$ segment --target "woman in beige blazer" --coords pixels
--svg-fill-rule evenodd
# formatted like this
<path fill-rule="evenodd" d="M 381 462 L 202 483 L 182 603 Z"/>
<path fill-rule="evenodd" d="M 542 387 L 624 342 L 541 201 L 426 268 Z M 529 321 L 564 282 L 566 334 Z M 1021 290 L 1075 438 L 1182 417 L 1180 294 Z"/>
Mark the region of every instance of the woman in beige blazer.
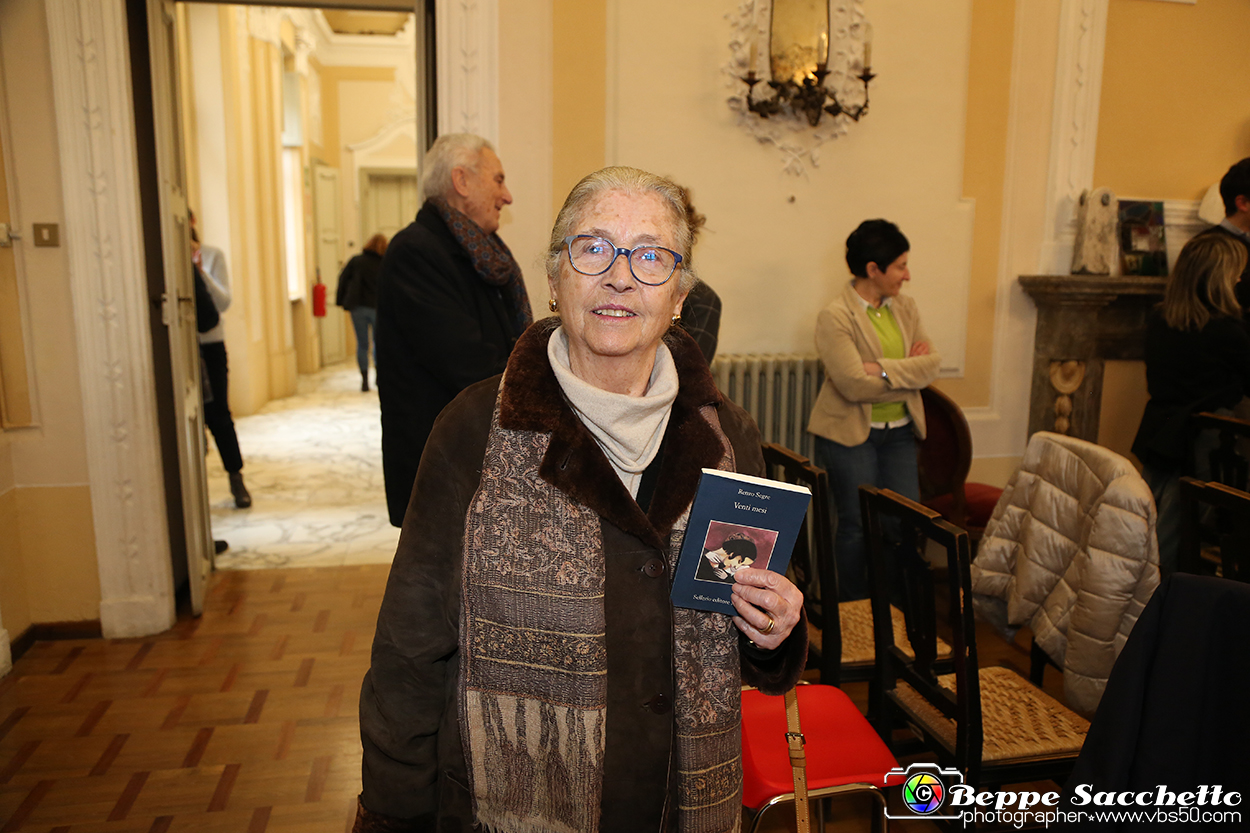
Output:
<path fill-rule="evenodd" d="M 936 379 L 941 358 L 932 348 L 913 299 L 899 293 L 910 277 L 908 266 L 909 243 L 897 226 L 883 219 L 865 221 L 847 238 L 846 259 L 853 277 L 836 300 L 818 314 L 815 343 L 825 369 L 825 380 L 810 417 L 808 430 L 815 435 L 815 461 L 829 473 L 831 498 L 838 518 L 835 540 L 840 600 L 847 601 L 868 597 L 865 539 L 860 518 L 858 486 L 867 483 L 919 499 L 916 439 L 925 437 L 924 413 L 919 390 Z"/>

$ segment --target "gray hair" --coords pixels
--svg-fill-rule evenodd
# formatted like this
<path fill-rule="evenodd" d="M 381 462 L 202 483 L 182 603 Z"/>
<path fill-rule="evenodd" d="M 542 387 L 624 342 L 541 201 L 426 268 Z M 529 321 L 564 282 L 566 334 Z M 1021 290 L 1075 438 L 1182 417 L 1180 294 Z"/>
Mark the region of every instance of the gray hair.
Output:
<path fill-rule="evenodd" d="M 440 135 L 426 154 L 423 165 L 422 188 L 425 198 L 438 197 L 448 198 L 453 192 L 452 171 L 458 166 L 476 172 L 481 153 L 484 149 L 495 150 L 489 141 L 474 134 L 462 133 Z"/>
<path fill-rule="evenodd" d="M 690 263 L 694 234 L 686 190 L 669 179 L 633 167 L 617 166 L 604 168 L 586 176 L 571 190 L 560 211 L 553 226 L 546 263 L 546 270 L 550 280 L 558 282 L 560 263 L 564 250 L 564 238 L 569 236 L 596 199 L 610 191 L 621 191 L 631 194 L 655 193 L 663 200 L 671 212 L 674 229 L 675 244 L 683 259 L 679 283 L 679 290 L 686 293 L 697 283 L 698 278 Z"/>

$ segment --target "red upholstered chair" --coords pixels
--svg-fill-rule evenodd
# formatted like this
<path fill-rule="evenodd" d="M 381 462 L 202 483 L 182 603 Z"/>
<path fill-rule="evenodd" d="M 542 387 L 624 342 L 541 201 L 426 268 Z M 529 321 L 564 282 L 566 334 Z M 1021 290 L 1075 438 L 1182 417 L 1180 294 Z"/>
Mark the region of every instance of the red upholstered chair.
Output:
<path fill-rule="evenodd" d="M 927 429 L 925 439 L 918 445 L 921 502 L 939 513 L 950 522 L 966 530 L 973 545 L 979 540 L 1003 490 L 986 484 L 966 482 L 972 460 L 972 442 L 969 426 L 959 406 L 949 397 L 933 387 L 925 387 L 921 392 Z"/>
<path fill-rule="evenodd" d="M 882 790 L 886 773 L 897 766 L 896 760 L 864 716 L 840 689 L 827 685 L 798 685 L 797 692 L 806 752 L 809 799 L 814 803 L 827 797 L 854 792 L 869 792 L 880 804 L 881 817 L 884 821 L 885 796 Z M 773 806 L 794 802 L 793 779 L 786 736 L 787 731 L 784 697 L 766 696 L 754 688 L 742 691 L 742 732 L 744 784 L 743 804 L 755 812 L 751 833 L 758 831 L 765 812 Z M 823 814 L 815 811 L 818 829 L 823 830 Z"/>

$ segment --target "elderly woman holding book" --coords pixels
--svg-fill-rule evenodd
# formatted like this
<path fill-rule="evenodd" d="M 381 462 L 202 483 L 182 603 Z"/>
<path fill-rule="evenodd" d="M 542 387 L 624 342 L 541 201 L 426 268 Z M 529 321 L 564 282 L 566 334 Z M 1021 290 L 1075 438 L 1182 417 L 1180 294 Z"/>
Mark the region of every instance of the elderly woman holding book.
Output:
<path fill-rule="evenodd" d="M 573 189 L 557 218 L 546 261 L 555 316 L 530 326 L 518 342 L 504 374 L 465 390 L 439 417 L 421 463 L 385 595 L 361 700 L 363 787 L 355 830 L 554 830 L 603 831 L 734 830 L 740 814 L 739 688 L 742 681 L 779 695 L 797 681 L 807 652 L 801 593 L 778 573 L 743 567 L 733 577 L 734 616 L 673 607 L 669 583 L 702 467 L 762 474 L 759 433 L 747 414 L 719 396 L 695 342 L 674 324 L 695 276 L 687 267 L 691 234 L 679 187 L 667 180 L 632 168 L 608 168 L 587 177 Z"/>

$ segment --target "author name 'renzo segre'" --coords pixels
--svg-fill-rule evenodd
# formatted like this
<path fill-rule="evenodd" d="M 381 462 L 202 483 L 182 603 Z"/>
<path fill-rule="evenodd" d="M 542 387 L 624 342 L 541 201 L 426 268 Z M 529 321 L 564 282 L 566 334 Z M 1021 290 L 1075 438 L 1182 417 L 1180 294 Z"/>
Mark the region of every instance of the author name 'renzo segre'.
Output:
<path fill-rule="evenodd" d="M 735 509 L 743 511 L 749 511 L 762 514 L 766 514 L 769 510 L 765 507 L 762 507 L 740 502 L 735 500 L 733 505 Z M 763 500 L 769 500 L 771 495 L 760 492 L 753 492 L 739 488 L 738 495 L 748 498 Z"/>

